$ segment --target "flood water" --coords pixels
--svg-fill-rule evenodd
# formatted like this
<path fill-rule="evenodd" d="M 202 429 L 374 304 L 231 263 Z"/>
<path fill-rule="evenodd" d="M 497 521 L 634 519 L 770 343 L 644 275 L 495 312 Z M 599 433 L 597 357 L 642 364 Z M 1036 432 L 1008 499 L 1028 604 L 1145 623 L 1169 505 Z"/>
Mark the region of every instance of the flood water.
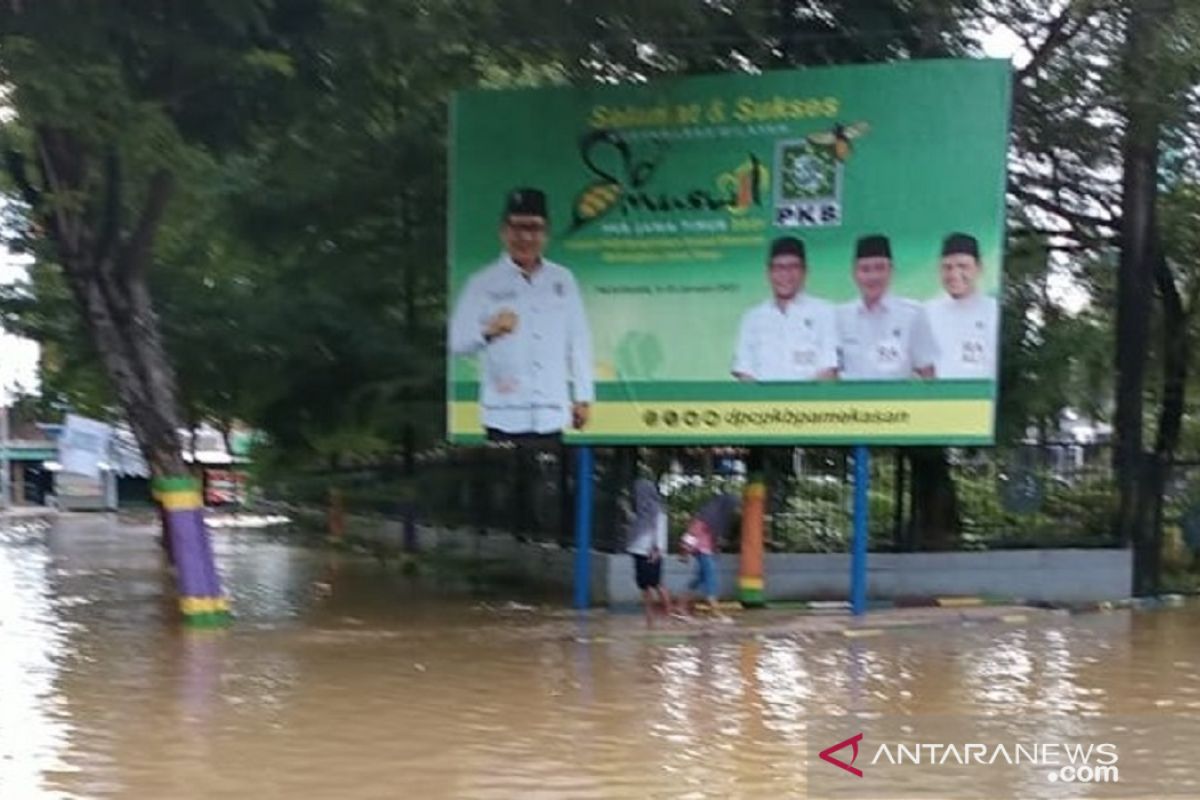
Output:
<path fill-rule="evenodd" d="M 0 533 L 0 798 L 780 798 L 818 796 L 1049 798 L 1149 796 L 1200 797 L 1200 623 L 1198 607 L 1031 618 L 1027 624 L 954 625 L 851 639 L 831 633 L 738 634 L 739 626 L 677 625 L 646 633 L 637 615 L 574 615 L 560 608 L 478 596 L 403 575 L 393 564 L 308 548 L 262 531 L 218 530 L 213 536 L 238 619 L 226 632 L 186 632 L 175 623 L 170 589 L 151 528 L 119 526 L 109 517 L 69 516 L 48 527 L 12 523 Z M 1025 768 L 975 768 L 967 780 L 915 772 L 865 796 L 852 776 L 820 796 L 809 770 L 839 777 L 814 751 L 838 739 L 810 741 L 830 721 L 850 733 L 904 723 L 930 742 L 986 719 L 1023 736 L 1097 734 L 1104 721 L 1122 720 L 1121 787 L 1056 785 Z M 1156 787 L 1150 794 L 1127 779 L 1153 757 Z"/>

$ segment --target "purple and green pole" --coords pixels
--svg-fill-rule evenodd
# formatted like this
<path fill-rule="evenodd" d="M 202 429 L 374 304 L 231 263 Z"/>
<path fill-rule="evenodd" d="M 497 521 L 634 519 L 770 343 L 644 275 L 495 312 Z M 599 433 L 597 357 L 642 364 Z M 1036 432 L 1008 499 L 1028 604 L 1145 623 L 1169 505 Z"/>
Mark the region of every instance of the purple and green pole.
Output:
<path fill-rule="evenodd" d="M 213 627 L 227 625 L 230 617 L 228 600 L 222 593 L 211 544 L 204 521 L 200 480 L 190 477 L 155 478 L 152 485 L 155 498 L 162 508 L 177 576 L 180 608 L 185 624 L 197 627 Z"/>

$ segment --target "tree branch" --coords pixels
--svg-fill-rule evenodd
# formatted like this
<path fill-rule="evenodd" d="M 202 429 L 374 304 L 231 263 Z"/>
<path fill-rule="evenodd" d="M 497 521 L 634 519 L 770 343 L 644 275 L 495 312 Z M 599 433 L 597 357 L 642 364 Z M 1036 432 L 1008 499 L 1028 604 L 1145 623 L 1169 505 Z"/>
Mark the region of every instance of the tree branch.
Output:
<path fill-rule="evenodd" d="M 1106 242 L 1093 241 L 1059 245 L 1049 244 L 1045 247 L 1049 251 L 1077 254 L 1094 251 L 1102 246 L 1116 246 L 1117 242 L 1116 237 Z"/>
<path fill-rule="evenodd" d="M 1120 240 L 1118 235 L 1081 237 L 1070 232 L 1030 227 L 1024 227 L 1019 229 L 1011 231 L 1009 235 L 1015 239 L 1026 239 L 1036 237 L 1043 239 L 1042 246 L 1047 250 L 1068 253 L 1078 253 L 1098 250 L 1104 248 L 1117 246 Z M 1071 241 L 1057 244 L 1053 243 L 1049 240 L 1054 237 Z"/>
<path fill-rule="evenodd" d="M 41 204 L 42 194 L 32 183 L 29 179 L 25 154 L 13 148 L 8 148 L 5 153 L 5 159 L 7 170 L 20 192 L 24 201 L 35 211 Z"/>
<path fill-rule="evenodd" d="M 120 159 L 115 147 L 110 147 L 106 154 L 104 167 L 105 193 L 104 206 L 99 238 L 95 255 L 95 264 L 102 264 L 108 259 L 120 235 L 122 216 L 122 175 Z"/>
<path fill-rule="evenodd" d="M 72 261 L 67 268 L 73 268 L 78 251 L 79 239 L 78 224 L 72 224 L 71 215 L 64 210 L 76 186 L 68 182 L 63 173 L 78 174 L 78 166 L 70 163 L 72 158 L 78 159 L 78 155 L 69 152 L 69 145 L 62 143 L 51 128 L 39 128 L 36 139 L 39 151 L 39 162 L 45 188 L 52 196 L 48 212 L 57 231 L 56 237 L 61 259 L 65 265 Z"/>
<path fill-rule="evenodd" d="M 152 177 L 147 194 L 136 228 L 122 249 L 119 269 L 126 277 L 144 273 L 150 257 L 155 237 L 174 187 L 174 179 L 173 174 L 161 167 Z"/>
<path fill-rule="evenodd" d="M 1118 226 L 1115 220 L 1096 216 L 1068 209 L 1059 204 L 1032 191 L 1023 188 L 1010 181 L 1008 188 L 1008 192 L 1022 202 L 1038 207 L 1047 212 L 1055 215 L 1079 228 L 1106 228 L 1115 230 Z"/>
<path fill-rule="evenodd" d="M 1194 314 L 1200 304 L 1200 281 L 1189 281 L 1186 293 L 1187 298 L 1186 313 L 1190 316 Z"/>
<path fill-rule="evenodd" d="M 1155 445 L 1155 452 L 1169 456 L 1177 449 L 1181 432 L 1185 401 L 1188 368 L 1186 327 L 1187 317 L 1174 276 L 1156 236 L 1153 246 L 1154 275 L 1163 304 L 1163 378 Z"/>
<path fill-rule="evenodd" d="M 1059 15 L 1050 21 L 1047 27 L 1047 31 L 1042 43 L 1032 50 L 1030 61 L 1023 67 L 1015 72 L 1014 79 L 1014 89 L 1019 92 L 1024 80 L 1029 77 L 1036 77 L 1037 73 L 1058 47 L 1062 46 L 1072 38 L 1078 29 L 1069 31 L 1068 27 L 1073 15 L 1072 3 L 1067 3 Z"/>
<path fill-rule="evenodd" d="M 1155 259 L 1154 279 L 1168 314 L 1180 317 L 1185 316 L 1185 310 L 1182 298 L 1175 281 L 1173 273 L 1165 257 L 1158 255 Z"/>

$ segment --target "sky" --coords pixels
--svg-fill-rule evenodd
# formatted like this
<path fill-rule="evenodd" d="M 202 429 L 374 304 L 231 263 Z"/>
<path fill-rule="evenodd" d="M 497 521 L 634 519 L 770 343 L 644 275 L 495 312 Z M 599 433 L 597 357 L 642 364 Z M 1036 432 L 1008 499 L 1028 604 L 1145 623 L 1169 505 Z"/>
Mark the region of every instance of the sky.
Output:
<path fill-rule="evenodd" d="M 995 58 L 1012 58 L 1019 68 L 1028 58 L 1028 53 L 1024 50 L 1020 38 L 1011 30 L 1003 26 L 998 26 L 980 36 L 980 42 L 986 55 Z"/>
<path fill-rule="evenodd" d="M 35 391 L 38 387 L 37 368 L 40 349 L 35 342 L 12 335 L 6 332 L 0 332 L 0 402 L 7 403 L 18 388 L 26 393 Z M 6 251 L 0 251 L 0 284 L 8 285 L 26 277 L 29 257 L 15 255 Z"/>

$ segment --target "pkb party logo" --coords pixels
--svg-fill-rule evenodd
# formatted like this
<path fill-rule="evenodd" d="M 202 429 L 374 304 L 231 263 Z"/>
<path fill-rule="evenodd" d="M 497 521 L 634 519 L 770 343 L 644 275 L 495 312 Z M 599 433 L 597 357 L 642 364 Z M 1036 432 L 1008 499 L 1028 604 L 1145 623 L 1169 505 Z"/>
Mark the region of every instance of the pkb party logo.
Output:
<path fill-rule="evenodd" d="M 775 224 L 782 227 L 823 227 L 840 225 L 842 218 L 841 194 L 843 171 L 853 152 L 853 141 L 864 135 L 870 127 L 864 121 L 849 125 L 835 124 L 831 129 L 810 134 L 803 139 L 785 140 L 776 143 Z"/>

